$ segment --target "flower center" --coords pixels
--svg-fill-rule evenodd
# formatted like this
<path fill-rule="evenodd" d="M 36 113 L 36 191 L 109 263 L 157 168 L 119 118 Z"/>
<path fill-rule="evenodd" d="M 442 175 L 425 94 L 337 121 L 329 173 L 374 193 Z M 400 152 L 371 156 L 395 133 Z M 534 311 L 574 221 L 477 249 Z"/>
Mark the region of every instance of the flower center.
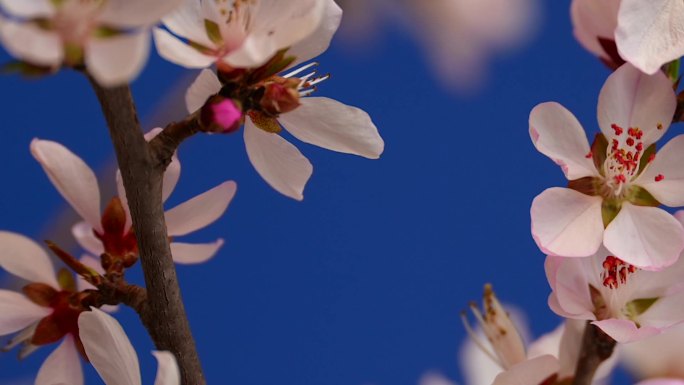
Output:
<path fill-rule="evenodd" d="M 626 130 L 616 124 L 612 124 L 611 127 L 614 131 L 614 136 L 609 146 L 607 156 L 603 166 L 605 177 L 603 186 L 607 193 L 615 197 L 623 197 L 627 191 L 627 187 L 629 183 L 639 171 L 640 162 L 644 149 L 644 145 L 642 141 L 643 131 L 638 128 L 630 128 Z"/>
<path fill-rule="evenodd" d="M 635 266 L 628 264 L 616 257 L 608 255 L 602 264 L 603 270 L 601 273 L 601 277 L 603 281 L 603 286 L 611 289 L 615 289 L 627 283 L 628 277 L 638 270 Z"/>
<path fill-rule="evenodd" d="M 53 27 L 60 35 L 64 43 L 74 45 L 82 48 L 97 26 L 95 18 L 104 4 L 104 0 L 66 0 L 58 4 L 58 11 L 53 21 Z"/>

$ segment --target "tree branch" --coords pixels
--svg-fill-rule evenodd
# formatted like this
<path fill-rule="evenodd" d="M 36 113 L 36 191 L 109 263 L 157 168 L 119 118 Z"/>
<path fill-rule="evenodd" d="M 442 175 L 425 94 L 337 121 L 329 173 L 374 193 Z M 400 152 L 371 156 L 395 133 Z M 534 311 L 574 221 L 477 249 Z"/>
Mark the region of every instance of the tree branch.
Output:
<path fill-rule="evenodd" d="M 608 359 L 612 354 L 617 341 L 609 336 L 596 326 L 592 324 L 588 321 L 585 328 L 579 357 L 572 385 L 591 385 L 596 372 L 601 363 Z"/>
<path fill-rule="evenodd" d="M 165 167 L 169 164 L 174 153 L 183 141 L 199 132 L 200 132 L 200 125 L 197 113 L 190 115 L 180 122 L 175 122 L 166 126 L 163 131 L 150 141 L 149 145 L 156 159 Z"/>
<path fill-rule="evenodd" d="M 170 248 L 162 203 L 162 186 L 163 174 L 168 163 L 145 140 L 140 128 L 136 110 L 129 87 L 102 88 L 90 77 L 91 83 L 99 100 L 107 122 L 121 172 L 140 253 L 140 258 L 144 274 L 147 292 L 147 311 L 140 314 L 141 319 L 159 350 L 168 350 L 175 355 L 181 370 L 182 383 L 188 385 L 204 385 L 205 380 L 183 303 Z"/>

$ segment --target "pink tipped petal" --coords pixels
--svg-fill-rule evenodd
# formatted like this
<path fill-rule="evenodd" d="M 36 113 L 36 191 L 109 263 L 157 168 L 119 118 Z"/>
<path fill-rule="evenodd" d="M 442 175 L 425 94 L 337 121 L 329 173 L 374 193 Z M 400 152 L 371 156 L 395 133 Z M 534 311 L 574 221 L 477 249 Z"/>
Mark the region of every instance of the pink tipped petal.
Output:
<path fill-rule="evenodd" d="M 680 167 L 684 164 L 684 135 L 680 135 L 669 141 L 657 154 L 655 158 L 634 183 L 643 187 L 654 196 L 657 200 L 665 205 L 672 207 L 684 206 L 684 168 Z"/>
<path fill-rule="evenodd" d="M 156 27 L 153 31 L 154 40 L 158 53 L 165 59 L 175 64 L 188 68 L 206 68 L 212 65 L 217 59 L 216 57 L 203 54 L 196 49 L 164 30 Z"/>
<path fill-rule="evenodd" d="M 55 8 L 50 0 L 0 0 L 0 7 L 4 9 L 9 15 L 21 18 L 29 18 L 48 17 L 54 14 Z"/>
<path fill-rule="evenodd" d="M 320 97 L 301 98 L 301 106 L 290 112 L 280 116 L 279 121 L 291 134 L 301 141 L 322 147 L 330 150 L 362 156 L 371 159 L 377 159 L 384 150 L 384 143 L 370 117 L 367 113 L 360 109 L 345 105 L 332 99 Z"/>
<path fill-rule="evenodd" d="M 88 252 L 94 255 L 100 255 L 104 252 L 104 248 L 102 242 L 94 234 L 92 226 L 88 223 L 84 221 L 75 224 L 72 228 L 72 234 L 80 246 Z"/>
<path fill-rule="evenodd" d="M 644 326 L 638 328 L 633 321 L 622 319 L 607 319 L 600 321 L 593 321 L 592 323 L 597 326 L 603 331 L 619 343 L 626 343 L 638 341 L 650 337 L 654 336 L 660 333 L 660 330 L 654 327 Z"/>
<path fill-rule="evenodd" d="M 586 258 L 563 258 L 556 275 L 555 284 L 552 289 L 557 301 L 559 307 L 562 312 L 557 314 L 567 318 L 591 320 L 596 319 L 593 313 L 594 307 L 588 288 L 590 283 L 587 278 L 587 273 L 585 269 Z"/>
<path fill-rule="evenodd" d="M 644 72 L 651 74 L 656 73 L 662 65 L 670 61 L 677 59 L 684 54 L 684 3 L 680 0 L 622 0 L 618 16 L 618 27 L 615 34 L 617 46 L 622 57 Z"/>
<path fill-rule="evenodd" d="M 208 38 L 204 22 L 205 18 L 202 12 L 202 2 L 195 0 L 184 0 L 181 5 L 172 12 L 164 17 L 162 20 L 164 24 L 170 31 L 179 36 L 209 48 L 215 48 L 214 43 Z"/>
<path fill-rule="evenodd" d="M 597 115 L 600 128 L 609 140 L 616 135 L 611 125 L 616 124 L 626 130 L 630 128 L 640 128 L 643 132 L 643 147 L 645 148 L 656 141 L 665 133 L 671 122 L 676 108 L 676 97 L 672 87 L 672 82 L 661 72 L 651 75 L 646 75 L 628 63 L 623 65 L 610 75 L 602 88 L 599 98 Z"/>
<path fill-rule="evenodd" d="M 603 225 L 601 213 L 602 198 L 598 197 L 593 197 L 565 188 L 550 188 L 543 192 L 534 199 L 531 209 L 532 227 L 532 234 L 537 244 L 542 251 L 548 254 L 570 257 L 584 257 L 594 254 L 601 244 L 603 236 Z"/>
<path fill-rule="evenodd" d="M 7 335 L 21 330 L 27 327 L 52 313 L 52 308 L 42 307 L 35 304 L 22 294 L 12 291 L 4 290 L 0 290 L 0 335 Z"/>
<path fill-rule="evenodd" d="M 132 28 L 157 24 L 161 19 L 172 11 L 181 4 L 182 0 L 108 0 L 98 20 L 103 24 L 127 28 Z"/>
<path fill-rule="evenodd" d="M 50 67 L 56 67 L 61 65 L 64 56 L 62 43 L 58 34 L 44 30 L 31 23 L 21 23 L 8 20 L 4 20 L 0 25 L 0 40 L 7 51 L 13 56 L 32 64 Z"/>
<path fill-rule="evenodd" d="M 492 385 L 522 385 L 541 384 L 545 380 L 558 372 L 560 367 L 557 359 L 551 355 L 544 355 L 539 357 L 527 360 L 513 366 L 509 369 L 499 374 L 495 379 Z"/>
<path fill-rule="evenodd" d="M 97 39 L 91 39 L 86 50 L 85 62 L 89 72 L 101 86 L 109 87 L 123 85 L 133 80 L 143 68 L 149 55 L 150 37 L 146 30 L 120 35 L 113 37 Z"/>
<path fill-rule="evenodd" d="M 219 239 L 213 243 L 197 244 L 191 244 L 174 242 L 170 244 L 174 262 L 181 264 L 197 264 L 206 262 L 214 256 L 222 246 L 224 243 L 223 239 Z"/>
<path fill-rule="evenodd" d="M 251 163 L 266 182 L 277 191 L 284 195 L 297 200 L 302 200 L 304 188 L 313 171 L 313 165 L 300 153 L 298 149 L 279 135 L 266 132 L 256 127 L 251 119 L 247 119 L 245 124 L 244 137 L 247 153 Z"/>
<path fill-rule="evenodd" d="M 616 218 L 607 227 L 604 234 L 604 245 L 613 254 L 624 261 L 638 267 L 649 270 L 659 270 L 676 262 L 684 247 L 684 228 L 672 215 L 661 209 L 653 207 L 636 206 L 625 202 Z"/>
<path fill-rule="evenodd" d="M 180 372 L 175 358 L 172 353 L 165 351 L 153 351 L 152 353 L 157 360 L 158 364 L 157 374 L 154 385 L 180 385 Z"/>
<path fill-rule="evenodd" d="M 68 334 L 57 349 L 52 352 L 44 362 L 39 371 L 35 381 L 35 385 L 84 385 L 84 379 L 79 354 L 75 344 L 74 337 Z M 114 383 L 108 383 L 108 385 L 114 385 Z"/>
<path fill-rule="evenodd" d="M 8 272 L 29 282 L 44 283 L 52 286 L 56 288 L 58 287 L 55 270 L 51 260 L 49 256 L 41 246 L 32 240 L 22 235 L 9 232 L 0 231 L 0 267 Z"/>
<path fill-rule="evenodd" d="M 235 194 L 237 187 L 236 183 L 232 181 L 227 181 L 214 188 L 183 203 L 165 212 L 166 222 L 169 236 L 180 236 L 185 235 L 207 226 L 215 221 L 222 216 Z"/>
<path fill-rule="evenodd" d="M 294 56 L 297 60 L 290 66 L 294 66 L 310 60 L 318 56 L 327 50 L 334 35 L 339 27 L 342 17 L 342 9 L 336 4 L 334 0 L 323 0 L 325 4 L 324 14 L 320 24 L 316 30 L 303 40 L 291 47 L 287 52 L 288 56 Z"/>
<path fill-rule="evenodd" d="M 620 0 L 607 0 L 603 1 L 587 0 L 573 0 L 571 6 L 571 14 L 572 18 L 574 35 L 583 47 L 597 56 L 609 59 L 608 56 L 599 42 L 599 38 L 614 40 L 614 32 L 617 25 L 617 17 L 620 4 Z"/>
<path fill-rule="evenodd" d="M 240 68 L 253 68 L 262 65 L 280 50 L 291 46 L 302 41 L 316 31 L 322 21 L 327 4 L 324 0 L 301 0 L 297 2 L 285 2 L 278 0 L 262 0 L 256 8 L 256 12 L 252 15 L 253 25 L 246 38 L 238 48 L 226 56 L 224 60 L 233 67 Z"/>
<path fill-rule="evenodd" d="M 139 362 L 135 351 L 121 326 L 114 318 L 102 311 L 95 308 L 91 311 L 80 314 L 78 322 L 80 337 L 83 343 L 87 356 L 101 377 L 107 385 L 141 385 Z"/>
<path fill-rule="evenodd" d="M 568 179 L 573 180 L 588 176 L 596 176 L 598 173 L 591 158 L 586 156 L 590 154 L 590 146 L 583 128 L 572 113 L 560 104 L 553 102 L 539 104 L 530 112 L 529 123 L 530 136 L 537 150 L 547 156 L 560 166 Z"/>
<path fill-rule="evenodd" d="M 186 106 L 189 113 L 193 113 L 201 108 L 206 102 L 209 97 L 216 94 L 221 90 L 222 86 L 216 74 L 211 70 L 205 68 L 199 75 L 192 84 L 187 91 L 185 97 Z"/>
<path fill-rule="evenodd" d="M 101 231 L 100 214 L 100 194 L 96 176 L 87 164 L 64 146 L 56 142 L 34 139 L 31 143 L 31 153 L 40 164 L 55 187 L 80 216 L 88 222 L 96 231 Z"/>

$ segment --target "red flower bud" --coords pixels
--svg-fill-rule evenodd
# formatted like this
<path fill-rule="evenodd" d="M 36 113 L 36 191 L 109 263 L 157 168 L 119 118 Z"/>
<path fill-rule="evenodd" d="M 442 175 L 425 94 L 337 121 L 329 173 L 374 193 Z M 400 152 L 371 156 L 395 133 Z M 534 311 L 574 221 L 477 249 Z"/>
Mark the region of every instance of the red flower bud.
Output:
<path fill-rule="evenodd" d="M 225 134 L 234 132 L 239 129 L 242 124 L 243 118 L 243 113 L 238 103 L 231 99 L 216 95 L 207 101 L 201 110 L 200 121 L 203 131 L 208 132 Z"/>

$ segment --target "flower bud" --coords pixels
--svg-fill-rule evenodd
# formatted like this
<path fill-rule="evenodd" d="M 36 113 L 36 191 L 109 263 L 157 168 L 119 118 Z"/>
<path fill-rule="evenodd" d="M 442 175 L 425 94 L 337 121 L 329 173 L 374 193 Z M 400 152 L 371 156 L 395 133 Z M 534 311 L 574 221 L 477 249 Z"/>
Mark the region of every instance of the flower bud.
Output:
<path fill-rule="evenodd" d="M 287 79 L 283 78 L 276 78 L 276 81 L 265 84 L 265 91 L 260 101 L 260 104 L 264 111 L 272 115 L 276 115 L 289 112 L 295 109 L 300 105 L 299 86 L 300 80 L 296 78 L 291 78 Z"/>
<path fill-rule="evenodd" d="M 216 95 L 209 99 L 202 108 L 200 114 L 200 121 L 203 131 L 214 133 L 223 133 L 225 134 L 235 132 L 242 125 L 243 117 L 243 112 L 238 103 L 231 99 Z"/>

